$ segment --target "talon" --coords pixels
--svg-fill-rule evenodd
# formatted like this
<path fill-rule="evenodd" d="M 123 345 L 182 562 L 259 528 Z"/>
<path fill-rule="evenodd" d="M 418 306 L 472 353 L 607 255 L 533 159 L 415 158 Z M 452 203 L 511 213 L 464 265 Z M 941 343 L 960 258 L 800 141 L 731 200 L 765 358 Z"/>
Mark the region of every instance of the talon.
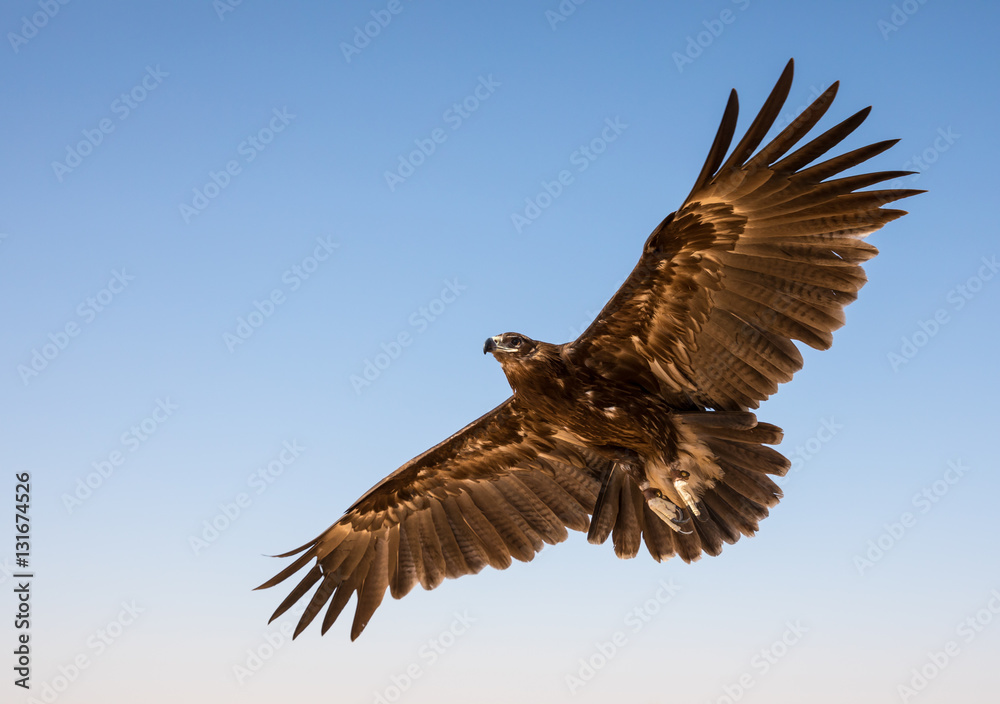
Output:
<path fill-rule="evenodd" d="M 693 533 L 693 530 L 684 530 L 680 527 L 690 523 L 691 518 L 687 511 L 682 507 L 678 507 L 677 510 L 678 517 L 674 521 L 675 528 L 674 529 L 678 534 L 689 535 Z"/>
<path fill-rule="evenodd" d="M 689 507 L 696 517 L 700 517 L 701 513 L 697 505 L 697 500 L 690 490 L 687 482 L 682 480 L 676 480 L 674 483 L 674 487 L 687 506 Z M 682 471 L 682 476 L 687 473 Z"/>
<path fill-rule="evenodd" d="M 647 503 L 652 511 L 674 531 L 680 533 L 688 534 L 691 531 L 683 531 L 680 526 L 688 520 L 684 514 L 683 510 L 679 508 L 672 503 L 660 497 L 648 498 Z"/>

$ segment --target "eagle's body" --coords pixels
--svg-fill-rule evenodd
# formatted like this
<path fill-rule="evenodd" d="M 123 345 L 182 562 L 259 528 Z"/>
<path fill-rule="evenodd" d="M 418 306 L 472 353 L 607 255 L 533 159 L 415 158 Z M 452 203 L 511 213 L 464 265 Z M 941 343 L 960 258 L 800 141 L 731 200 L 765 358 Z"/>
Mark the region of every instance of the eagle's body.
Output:
<path fill-rule="evenodd" d="M 669 426 L 667 419 L 670 409 L 662 399 L 647 394 L 641 388 L 609 383 L 592 370 L 574 363 L 565 346 L 538 342 L 520 336 L 535 349 L 512 358 L 511 354 L 495 353 L 514 392 L 518 405 L 547 420 L 580 442 L 594 449 L 606 448 L 614 455 L 613 447 L 633 451 L 649 457 L 669 444 L 665 432 Z"/>
<path fill-rule="evenodd" d="M 505 402 L 381 480 L 316 539 L 283 556 L 302 554 L 261 588 L 273 586 L 310 564 L 311 568 L 273 614 L 275 619 L 318 584 L 295 629 L 296 636 L 326 607 L 321 630 L 326 632 L 355 593 L 358 601 L 350 637 L 357 638 L 388 591 L 400 599 L 418 583 L 430 590 L 446 579 L 531 559 L 544 544 L 564 541 L 568 529 L 586 531 L 591 543 L 602 543 L 611 536 L 617 556 L 635 557 L 643 541 L 656 561 L 676 555 L 689 562 L 754 533 L 782 494 L 768 475 L 784 475 L 790 463 L 770 446 L 781 442 L 781 431 L 751 413 L 803 365 L 795 341 L 826 350 L 866 277 L 860 265 L 878 252 L 863 238 L 906 212 L 881 206 L 920 192 L 902 189 L 860 190 L 908 172 L 842 173 L 888 149 L 895 141 L 878 142 L 817 162 L 865 120 L 867 108 L 800 145 L 829 107 L 837 91 L 836 82 L 766 145 L 760 147 L 788 95 L 793 70 L 790 62 L 756 118 L 730 153 L 739 107 L 733 90 L 713 145 L 690 194 L 649 236 L 634 271 L 578 340 L 556 346 L 510 332 L 487 339 L 484 349 L 499 360 L 514 392 Z"/>
<path fill-rule="evenodd" d="M 586 366 L 574 362 L 570 346 L 537 342 L 514 332 L 493 338 L 492 350 L 500 362 L 514 392 L 516 405 L 557 428 L 560 439 L 587 448 L 617 464 L 649 498 L 665 497 L 677 508 L 688 506 L 697 512 L 693 498 L 714 484 L 721 473 L 703 444 L 690 434 L 675 414 L 678 410 L 657 394 L 636 384 L 610 381 Z M 506 336 L 525 341 L 520 349 L 512 349 L 515 354 L 506 353 L 495 345 Z M 681 514 L 664 517 L 672 527 Z M 681 491 L 687 491 L 687 501 Z"/>

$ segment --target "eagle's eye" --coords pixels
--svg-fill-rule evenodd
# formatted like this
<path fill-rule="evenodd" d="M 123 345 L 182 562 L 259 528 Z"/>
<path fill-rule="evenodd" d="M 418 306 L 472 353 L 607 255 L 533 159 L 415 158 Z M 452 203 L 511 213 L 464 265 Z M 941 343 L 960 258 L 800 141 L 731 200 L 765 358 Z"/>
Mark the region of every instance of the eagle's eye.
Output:
<path fill-rule="evenodd" d="M 510 346 L 517 348 L 521 346 L 523 342 L 523 338 L 519 336 L 513 336 L 507 339 Z"/>

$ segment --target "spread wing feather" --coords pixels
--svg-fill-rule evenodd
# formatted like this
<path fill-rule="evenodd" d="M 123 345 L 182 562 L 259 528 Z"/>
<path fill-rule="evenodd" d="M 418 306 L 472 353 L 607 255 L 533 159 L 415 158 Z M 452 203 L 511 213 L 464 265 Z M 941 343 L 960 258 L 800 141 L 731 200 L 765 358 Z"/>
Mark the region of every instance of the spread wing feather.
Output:
<path fill-rule="evenodd" d="M 878 142 L 809 166 L 837 145 L 863 122 L 870 109 L 864 109 L 791 152 L 828 109 L 838 89 L 835 82 L 770 142 L 754 154 L 778 116 L 791 85 L 793 65 L 790 61 L 757 117 L 727 159 L 739 108 L 733 91 L 706 162 L 682 208 L 666 218 L 649 237 L 637 266 L 592 324 L 568 349 L 572 359 L 610 379 L 636 385 L 661 396 L 678 409 L 744 410 L 756 407 L 802 366 L 802 358 L 792 339 L 821 350 L 831 346 L 832 332 L 844 324 L 843 308 L 853 300 L 867 279 L 860 265 L 878 252 L 862 239 L 905 212 L 880 206 L 922 192 L 905 189 L 857 190 L 901 176 L 908 172 L 886 171 L 830 179 L 888 149 L 895 141 Z"/>
<path fill-rule="evenodd" d="M 567 539 L 567 528 L 586 532 L 603 475 L 611 465 L 583 449 L 554 438 L 555 430 L 510 399 L 451 437 L 402 466 L 362 496 L 343 517 L 313 541 L 281 557 L 303 554 L 259 589 L 275 586 L 311 563 L 316 562 L 275 611 L 270 620 L 282 615 L 319 583 L 297 623 L 295 637 L 326 608 L 321 632 L 325 633 L 356 593 L 357 605 L 351 631 L 352 641 L 361 633 L 388 590 L 398 600 L 418 584 L 432 590 L 445 579 L 478 572 L 488 565 L 504 570 L 515 559 L 529 562 L 545 543 L 554 544 Z"/>

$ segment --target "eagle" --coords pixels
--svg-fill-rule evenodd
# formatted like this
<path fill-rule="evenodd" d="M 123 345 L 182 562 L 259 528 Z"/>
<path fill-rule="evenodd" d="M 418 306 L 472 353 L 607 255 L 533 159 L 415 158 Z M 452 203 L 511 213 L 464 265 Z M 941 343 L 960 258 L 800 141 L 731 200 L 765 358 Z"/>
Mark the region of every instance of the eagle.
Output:
<path fill-rule="evenodd" d="M 487 338 L 483 350 L 499 362 L 513 392 L 503 403 L 382 479 L 314 540 L 276 557 L 298 557 L 258 589 L 273 587 L 309 566 L 304 576 L 275 610 L 272 622 L 315 587 L 293 631 L 296 637 L 325 609 L 320 632 L 326 633 L 356 593 L 351 641 L 362 633 L 387 591 L 398 600 L 419 584 L 429 591 L 447 579 L 531 560 L 544 545 L 565 541 L 569 530 L 586 532 L 589 543 L 602 544 L 610 537 L 619 558 L 634 558 L 643 542 L 653 559 L 694 561 L 754 532 L 783 494 L 770 475 L 784 476 L 791 463 L 772 446 L 781 442 L 782 430 L 751 413 L 804 365 L 796 340 L 818 350 L 831 347 L 833 331 L 845 324 L 844 310 L 867 280 L 861 265 L 878 253 L 864 238 L 906 212 L 882 206 L 924 191 L 906 189 L 859 190 L 914 173 L 894 171 L 841 175 L 893 146 L 898 140 L 881 141 L 828 158 L 827 154 L 867 119 L 869 106 L 800 145 L 831 105 L 839 86 L 835 82 L 763 147 L 757 150 L 778 117 L 792 84 L 794 62 L 790 60 L 755 119 L 731 152 L 739 108 L 736 90 L 731 92 L 709 153 L 687 199 L 653 230 L 633 271 L 592 323 L 575 341 L 553 345 L 512 331 Z"/>

